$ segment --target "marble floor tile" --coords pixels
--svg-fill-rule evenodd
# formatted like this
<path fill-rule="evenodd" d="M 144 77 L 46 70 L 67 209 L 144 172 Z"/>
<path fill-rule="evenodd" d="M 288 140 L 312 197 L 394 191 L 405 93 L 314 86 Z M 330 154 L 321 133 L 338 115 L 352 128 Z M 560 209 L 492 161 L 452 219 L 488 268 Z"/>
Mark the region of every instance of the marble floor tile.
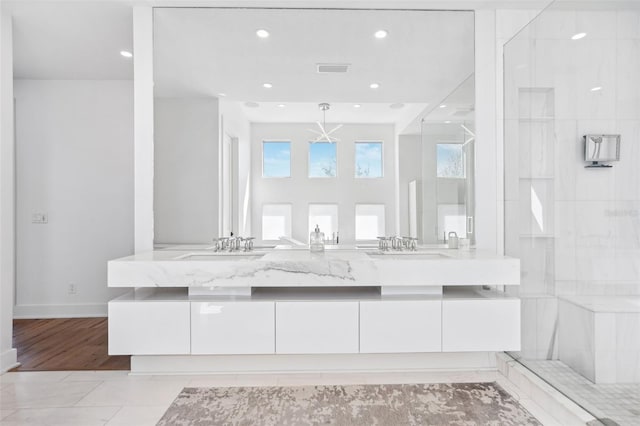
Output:
<path fill-rule="evenodd" d="M 186 386 L 187 382 L 183 381 L 129 381 L 125 380 L 121 381 L 116 380 L 103 382 L 75 404 L 78 406 L 136 406 L 169 404 L 173 401 L 182 389 Z"/>
<path fill-rule="evenodd" d="M 130 376 L 128 371 L 75 371 L 64 377 L 63 381 L 66 382 L 98 381 L 121 380 L 134 380 L 139 377 L 140 379 L 149 380 L 150 376 Z"/>
<path fill-rule="evenodd" d="M 164 405 L 145 406 L 129 407 L 122 407 L 106 424 L 106 426 L 155 426 L 169 406 L 169 404 Z"/>
<path fill-rule="evenodd" d="M 208 375 L 194 376 L 190 382 L 188 383 L 188 387 L 231 387 L 236 386 L 237 380 L 237 374 L 226 374 L 222 375 Z"/>
<path fill-rule="evenodd" d="M 27 408 L 64 407 L 72 406 L 101 384 L 98 382 L 36 382 L 19 382 L 7 384 L 0 389 L 0 409 Z"/>
<path fill-rule="evenodd" d="M 636 383 L 596 384 L 590 381 L 560 361 L 523 360 L 523 364 L 568 397 L 583 407 L 597 418 L 609 418 L 621 425 L 640 425 L 640 398 L 640 384 Z"/>
<path fill-rule="evenodd" d="M 8 410 L 0 409 L 0 420 L 1 420 L 15 412 L 17 410 L 10 409 Z"/>
<path fill-rule="evenodd" d="M 150 380 L 155 381 L 182 381 L 186 383 L 198 378 L 205 378 L 209 375 L 205 374 L 181 374 L 183 375 L 177 374 L 179 375 L 151 375 L 146 377 Z M 224 374 L 215 374 L 215 376 L 224 376 Z M 141 378 L 146 376 L 133 376 L 131 377 L 139 377 Z"/>
<path fill-rule="evenodd" d="M 38 408 L 20 409 L 1 421 L 4 426 L 21 425 L 73 426 L 102 426 L 114 416 L 121 407 L 65 407 L 61 408 Z"/>
<path fill-rule="evenodd" d="M 296 373 L 261 374 L 236 374 L 141 376 L 131 375 L 125 371 L 78 371 L 74 372 L 45 372 L 9 373 L 2 376 L 3 386 L 0 391 L 2 425 L 21 425 L 57 424 L 89 426 L 95 424 L 143 426 L 155 425 L 184 387 L 286 386 L 325 385 L 391 384 L 486 382 L 496 381 L 498 376 L 495 371 L 458 371 L 354 372 Z M 534 411 L 538 408 L 525 398 L 522 404 L 544 420 L 544 410 Z M 506 385 L 502 386 L 517 399 L 522 398 Z M 542 421 L 546 424 L 555 425 L 551 422 Z"/>
<path fill-rule="evenodd" d="M 34 372 L 28 371 L 30 372 L 11 372 L 0 375 L 0 387 L 10 383 L 34 383 L 57 382 L 62 380 L 72 373 L 68 371 L 52 371 Z"/>

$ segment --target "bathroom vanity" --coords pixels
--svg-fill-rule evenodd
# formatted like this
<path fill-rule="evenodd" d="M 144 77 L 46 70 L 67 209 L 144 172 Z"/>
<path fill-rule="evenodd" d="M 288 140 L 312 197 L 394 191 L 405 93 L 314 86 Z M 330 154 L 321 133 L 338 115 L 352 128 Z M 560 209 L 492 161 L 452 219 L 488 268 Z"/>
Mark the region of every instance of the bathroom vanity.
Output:
<path fill-rule="evenodd" d="M 390 252 L 342 247 L 316 254 L 303 249 L 281 248 L 248 252 L 214 252 L 204 247 L 177 247 L 139 254 L 111 261 L 108 265 L 109 287 L 132 287 L 130 292 L 109 302 L 109 351 L 111 355 L 131 354 L 133 373 L 213 371 L 348 369 L 369 369 L 460 368 L 458 361 L 472 368 L 491 367 L 490 352 L 520 349 L 520 300 L 499 291 L 503 285 L 520 285 L 519 260 L 473 250 L 421 249 L 417 251 Z"/>

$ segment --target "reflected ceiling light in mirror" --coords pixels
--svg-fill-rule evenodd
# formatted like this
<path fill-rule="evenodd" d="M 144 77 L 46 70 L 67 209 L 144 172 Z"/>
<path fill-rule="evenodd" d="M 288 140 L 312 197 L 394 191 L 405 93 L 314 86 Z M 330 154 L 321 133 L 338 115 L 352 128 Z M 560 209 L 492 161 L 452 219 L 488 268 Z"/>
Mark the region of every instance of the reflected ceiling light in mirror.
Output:
<path fill-rule="evenodd" d="M 260 38 L 268 38 L 270 34 L 269 33 L 267 30 L 263 29 L 259 29 L 256 31 L 256 35 Z"/>
<path fill-rule="evenodd" d="M 280 108 L 284 108 L 285 106 L 285 104 L 278 104 L 279 109 Z"/>
<path fill-rule="evenodd" d="M 251 108 L 255 108 L 259 107 L 259 104 L 257 102 L 249 101 L 244 103 L 245 106 Z"/>
<path fill-rule="evenodd" d="M 444 121 L 445 124 L 449 124 L 452 122 L 449 120 Z"/>
<path fill-rule="evenodd" d="M 120 55 L 126 58 L 132 58 L 133 54 L 129 51 L 125 50 L 121 50 L 123 51 L 120 51 Z"/>
<path fill-rule="evenodd" d="M 379 30 L 374 33 L 374 37 L 378 39 L 383 39 L 387 37 L 388 35 L 388 31 L 384 30 Z"/>
<path fill-rule="evenodd" d="M 394 103 L 389 106 L 392 109 L 402 109 L 405 105 L 402 103 Z"/>
<path fill-rule="evenodd" d="M 381 86 L 377 83 L 371 83 L 370 86 L 371 89 L 377 89 Z"/>
<path fill-rule="evenodd" d="M 584 38 L 587 34 L 583 32 L 579 33 L 577 33 L 570 38 L 573 40 L 578 40 Z"/>
<path fill-rule="evenodd" d="M 438 107 L 441 108 L 446 108 L 447 105 L 443 104 L 442 104 Z"/>
<path fill-rule="evenodd" d="M 601 86 L 597 86 L 592 88 L 591 87 L 590 91 L 595 92 L 602 90 L 602 87 Z"/>
<path fill-rule="evenodd" d="M 353 107 L 355 108 L 359 108 L 362 106 L 359 104 L 354 104 Z"/>
<path fill-rule="evenodd" d="M 273 87 L 274 86 L 270 83 L 264 83 L 263 86 L 264 88 L 268 88 L 269 89 Z"/>

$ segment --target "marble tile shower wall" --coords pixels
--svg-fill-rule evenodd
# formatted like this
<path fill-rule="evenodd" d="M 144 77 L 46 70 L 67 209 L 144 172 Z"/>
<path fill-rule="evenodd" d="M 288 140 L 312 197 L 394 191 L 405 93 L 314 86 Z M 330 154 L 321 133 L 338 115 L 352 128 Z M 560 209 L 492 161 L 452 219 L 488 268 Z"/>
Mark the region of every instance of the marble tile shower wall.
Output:
<path fill-rule="evenodd" d="M 506 251 L 523 257 L 522 294 L 535 296 L 590 295 L 627 295 L 640 293 L 640 10 L 589 11 L 547 10 L 508 44 L 505 53 L 505 189 Z M 610 169 L 585 169 L 582 136 L 589 133 L 606 133 L 621 134 L 621 160 Z M 572 35 L 585 32 L 585 38 L 572 41 Z M 529 311 L 541 310 L 530 306 Z"/>

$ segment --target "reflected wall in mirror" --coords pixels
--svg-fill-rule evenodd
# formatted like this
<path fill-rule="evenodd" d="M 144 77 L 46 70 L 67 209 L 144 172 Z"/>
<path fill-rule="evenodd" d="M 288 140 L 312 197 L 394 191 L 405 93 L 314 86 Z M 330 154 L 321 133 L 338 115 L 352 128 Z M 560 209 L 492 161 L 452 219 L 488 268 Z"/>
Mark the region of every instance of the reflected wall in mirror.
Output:
<path fill-rule="evenodd" d="M 468 218 L 472 217 L 473 143 L 466 143 L 472 132 L 474 44 L 472 12 L 432 11 L 196 8 L 155 8 L 154 15 L 155 178 L 154 187 L 155 244 L 206 243 L 215 237 L 229 235 L 254 236 L 266 243 L 287 239 L 307 242 L 312 214 L 318 206 L 332 206 L 330 229 L 321 229 L 332 243 L 334 231 L 343 245 L 376 238 L 380 234 L 404 236 L 415 234 L 423 244 L 441 242 L 440 232 L 454 231 L 470 236 Z M 376 206 L 376 225 L 365 230 L 362 206 Z M 276 206 L 286 206 L 286 215 L 273 215 Z M 380 40 L 373 35 L 383 28 L 388 36 Z M 257 29 L 267 30 L 269 37 L 258 37 Z M 456 109 L 439 108 L 446 101 Z M 437 122 L 455 120 L 455 126 Z M 460 115 L 464 103 L 467 115 Z"/>

